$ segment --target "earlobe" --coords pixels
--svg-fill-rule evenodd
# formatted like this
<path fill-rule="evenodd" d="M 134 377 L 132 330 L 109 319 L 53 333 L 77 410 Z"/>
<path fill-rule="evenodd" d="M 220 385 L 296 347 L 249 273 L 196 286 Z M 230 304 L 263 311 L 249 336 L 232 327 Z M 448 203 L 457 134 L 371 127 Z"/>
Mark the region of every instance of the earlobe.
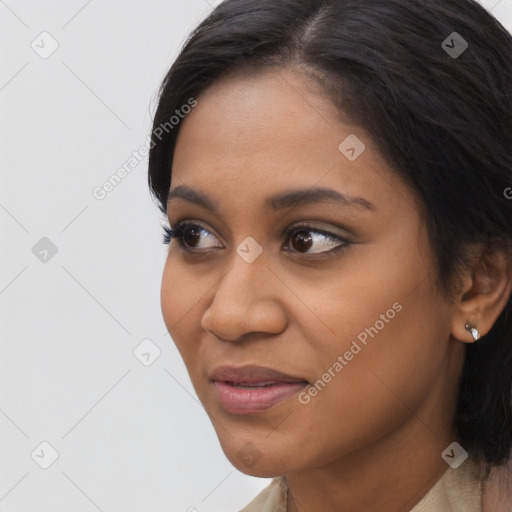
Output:
<path fill-rule="evenodd" d="M 478 330 L 475 325 L 470 324 L 469 321 L 466 321 L 465 328 L 468 332 L 470 332 L 473 337 L 474 341 L 476 341 L 480 338 L 480 334 Z"/>
<path fill-rule="evenodd" d="M 456 310 L 452 322 L 452 335 L 461 342 L 472 343 L 478 340 L 490 331 L 505 307 L 510 298 L 512 290 L 512 255 L 510 249 L 503 244 L 494 243 L 482 251 L 472 272 L 468 271 L 462 279 L 463 286 L 456 298 Z"/>
<path fill-rule="evenodd" d="M 467 343 L 473 343 L 481 339 L 488 331 L 483 331 L 477 322 L 471 321 L 467 319 L 463 321 L 459 319 L 461 318 L 457 314 L 457 320 L 454 320 L 452 327 L 452 336 L 462 342 Z"/>

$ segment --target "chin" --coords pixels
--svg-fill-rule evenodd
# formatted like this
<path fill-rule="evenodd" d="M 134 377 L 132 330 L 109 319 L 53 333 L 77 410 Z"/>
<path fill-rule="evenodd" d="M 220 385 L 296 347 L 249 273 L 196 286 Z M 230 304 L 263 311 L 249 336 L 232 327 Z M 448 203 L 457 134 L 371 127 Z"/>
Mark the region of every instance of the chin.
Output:
<path fill-rule="evenodd" d="M 259 450 L 252 442 L 240 443 L 232 443 L 228 441 L 228 446 L 221 443 L 224 453 L 233 466 L 241 472 L 250 476 L 265 478 L 271 478 L 282 475 L 290 470 L 290 466 L 285 455 L 275 450 Z"/>
<path fill-rule="evenodd" d="M 282 463 L 274 465 L 264 458 L 253 464 L 249 465 L 244 462 L 239 460 L 235 453 L 235 457 L 228 457 L 232 465 L 241 472 L 249 476 L 261 478 L 271 478 L 283 475 L 289 471 L 285 468 Z"/>

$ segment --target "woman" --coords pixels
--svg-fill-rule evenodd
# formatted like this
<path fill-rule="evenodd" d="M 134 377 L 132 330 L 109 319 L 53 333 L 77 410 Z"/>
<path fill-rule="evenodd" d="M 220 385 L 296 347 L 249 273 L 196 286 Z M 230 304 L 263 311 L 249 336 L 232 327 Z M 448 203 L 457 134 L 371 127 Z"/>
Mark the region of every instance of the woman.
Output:
<path fill-rule="evenodd" d="M 161 299 L 164 321 L 184 360 L 195 389 L 216 430 L 222 449 L 233 465 L 246 474 L 274 479 L 243 512 L 346 510 L 390 512 L 511 510 L 509 465 L 512 445 L 512 92 L 512 36 L 474 0 L 226 0 L 195 29 L 162 83 L 149 158 L 149 185 L 169 223 L 164 241 L 170 244 L 162 282 Z"/>

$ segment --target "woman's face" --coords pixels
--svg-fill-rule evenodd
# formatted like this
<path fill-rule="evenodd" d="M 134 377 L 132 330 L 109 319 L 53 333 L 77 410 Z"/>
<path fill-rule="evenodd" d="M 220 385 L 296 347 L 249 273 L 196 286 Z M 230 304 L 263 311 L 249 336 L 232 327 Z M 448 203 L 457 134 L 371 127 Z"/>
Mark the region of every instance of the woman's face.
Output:
<path fill-rule="evenodd" d="M 309 80 L 297 72 L 283 69 L 250 76 L 231 76 L 220 81 L 198 99 L 198 104 L 182 123 L 173 161 L 171 192 L 179 191 L 168 205 L 169 223 L 174 227 L 183 220 L 199 226 L 185 231 L 184 248 L 174 239 L 170 246 L 162 280 L 161 299 L 164 321 L 184 361 L 197 394 L 212 421 L 225 454 L 240 471 L 257 476 L 269 476 L 328 464 L 354 453 L 422 418 L 437 418 L 453 407 L 453 392 L 462 356 L 461 345 L 450 338 L 452 307 L 435 291 L 434 261 L 419 205 L 410 190 L 389 168 L 363 128 L 342 123 L 332 104 L 318 94 Z M 295 378 L 295 383 L 281 376 L 262 373 L 220 374 L 212 381 L 214 370 L 226 366 L 239 368 L 253 365 L 273 369 Z M 190 190 L 208 200 L 209 208 L 193 197 Z M 263 389 L 262 382 L 274 382 Z M 237 380 L 238 386 L 225 382 Z"/>

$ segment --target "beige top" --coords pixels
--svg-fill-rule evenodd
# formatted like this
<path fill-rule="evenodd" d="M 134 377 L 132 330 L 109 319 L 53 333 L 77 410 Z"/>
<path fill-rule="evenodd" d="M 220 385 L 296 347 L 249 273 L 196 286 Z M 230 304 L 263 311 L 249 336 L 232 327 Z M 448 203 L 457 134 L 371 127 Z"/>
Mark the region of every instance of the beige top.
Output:
<path fill-rule="evenodd" d="M 478 465 L 469 458 L 463 464 L 456 469 L 449 468 L 427 493 L 413 508 L 410 512 L 482 512 L 481 489 L 480 471 Z M 286 481 L 283 476 L 273 478 L 269 485 L 264 489 L 244 508 L 239 512 L 286 512 Z"/>

